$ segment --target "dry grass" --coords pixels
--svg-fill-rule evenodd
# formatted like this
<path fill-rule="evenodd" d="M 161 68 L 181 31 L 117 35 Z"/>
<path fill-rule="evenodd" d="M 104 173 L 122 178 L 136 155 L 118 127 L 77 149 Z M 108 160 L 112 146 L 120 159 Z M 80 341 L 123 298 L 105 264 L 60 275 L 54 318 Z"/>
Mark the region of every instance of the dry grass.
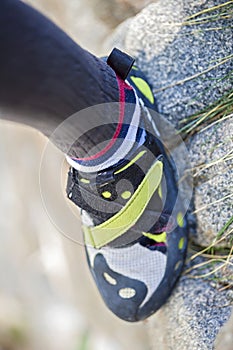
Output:
<path fill-rule="evenodd" d="M 188 135 L 192 135 L 198 132 L 203 131 L 209 127 L 214 125 L 232 116 L 233 110 L 233 89 L 232 89 L 218 100 L 212 104 L 201 111 L 193 115 L 186 118 L 181 123 L 186 125 L 180 128 L 179 133 L 181 133 L 184 138 Z M 233 57 L 233 55 L 231 55 L 231 60 Z"/>
<path fill-rule="evenodd" d="M 194 279 L 202 278 L 214 281 L 220 290 L 233 289 L 233 283 L 233 215 L 220 230 L 211 244 L 206 248 L 194 246 L 191 242 L 190 247 L 191 256 L 188 261 L 194 264 L 185 270 L 184 274 Z M 228 119 L 233 117 L 233 88 L 219 99 L 202 110 L 182 120 L 180 128 L 178 132 L 182 135 L 184 139 L 189 137 L 194 134 L 202 132 Z M 224 3 L 204 10 L 187 17 L 183 24 L 191 26 L 233 18 L 233 1 L 228 1 Z M 233 157 L 233 151 L 232 149 L 224 155 L 217 159 L 215 159 L 207 164 L 202 164 L 192 169 L 195 178 L 204 171 L 213 166 L 218 165 L 227 161 L 232 161 Z M 179 85 L 196 78 L 223 64 L 232 60 L 233 55 L 229 55 L 211 65 L 205 70 L 193 76 L 189 77 L 182 81 L 178 81 L 173 85 Z M 233 192 L 216 201 L 195 210 L 194 213 L 196 213 L 206 209 L 211 205 L 224 200 L 233 196 Z M 216 79 L 216 83 L 223 82 L 228 79 L 233 80 L 233 71 L 230 71 L 226 76 Z M 223 30 L 232 26 L 226 27 L 206 28 L 203 30 Z M 203 260 L 198 259 L 196 264 L 195 259 L 202 256 Z"/>
<path fill-rule="evenodd" d="M 196 258 L 200 257 L 204 258 L 204 261 L 196 263 L 184 271 L 184 274 L 193 279 L 197 279 L 202 278 L 214 281 L 217 283 L 219 290 L 223 290 L 233 288 L 233 228 L 228 230 L 233 222 L 233 215 L 218 233 L 215 239 L 209 246 L 202 249 L 191 245 L 190 247 L 191 257 L 189 258 L 189 262 L 193 262 Z M 230 248 L 224 247 L 219 247 L 219 243 L 227 243 Z"/>

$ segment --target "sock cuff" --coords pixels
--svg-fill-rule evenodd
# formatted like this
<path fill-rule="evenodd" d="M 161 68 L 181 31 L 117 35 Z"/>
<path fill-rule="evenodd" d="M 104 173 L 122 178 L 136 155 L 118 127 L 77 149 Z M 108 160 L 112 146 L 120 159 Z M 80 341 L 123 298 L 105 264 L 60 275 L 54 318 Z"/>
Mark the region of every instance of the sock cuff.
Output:
<path fill-rule="evenodd" d="M 141 110 L 138 97 L 133 87 L 128 82 L 123 80 L 117 75 L 117 80 L 119 92 L 119 110 L 118 123 L 114 125 L 115 129 L 114 133 L 102 150 L 92 155 L 80 158 L 71 157 L 67 156 L 68 163 L 78 171 L 87 172 L 96 172 L 105 169 L 114 165 L 119 161 L 125 158 L 137 141 L 138 136 L 138 130 L 140 122 L 140 118 Z M 92 143 L 95 139 L 95 135 L 93 135 Z"/>

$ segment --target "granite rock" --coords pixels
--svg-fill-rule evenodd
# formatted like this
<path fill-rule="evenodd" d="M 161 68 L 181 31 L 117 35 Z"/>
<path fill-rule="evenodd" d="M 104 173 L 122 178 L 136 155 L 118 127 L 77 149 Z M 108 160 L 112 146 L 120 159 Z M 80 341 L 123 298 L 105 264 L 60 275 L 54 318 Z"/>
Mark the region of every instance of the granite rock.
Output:
<path fill-rule="evenodd" d="M 200 245 L 207 246 L 214 240 L 217 234 L 221 229 L 231 218 L 233 210 L 233 191 L 232 178 L 233 160 L 232 156 L 233 144 L 233 137 L 232 133 L 233 123 L 233 114 L 229 118 L 193 136 L 190 143 L 190 157 L 194 175 L 195 188 L 194 193 L 195 207 L 198 229 L 198 235 L 195 236 L 195 242 Z M 229 232 L 232 228 L 231 224 L 226 232 Z M 227 244 L 224 241 L 221 245 Z"/>

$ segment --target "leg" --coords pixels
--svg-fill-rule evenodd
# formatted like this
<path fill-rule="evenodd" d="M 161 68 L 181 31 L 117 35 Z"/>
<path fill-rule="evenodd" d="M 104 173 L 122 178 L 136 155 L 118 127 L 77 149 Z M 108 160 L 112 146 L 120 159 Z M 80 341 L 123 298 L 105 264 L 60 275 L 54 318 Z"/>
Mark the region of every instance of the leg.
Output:
<path fill-rule="evenodd" d="M 59 28 L 45 17 L 29 6 L 18 0 L 2 0 L 0 4 L 0 97 L 0 105 L 4 112 L 4 118 L 29 125 L 36 128 L 49 137 L 56 127 L 71 115 L 90 106 L 102 103 L 118 101 L 118 85 L 114 71 L 104 62 L 81 48 Z M 80 150 L 76 149 L 71 152 L 77 156 Z M 59 140 L 55 140 L 59 148 L 63 147 Z"/>

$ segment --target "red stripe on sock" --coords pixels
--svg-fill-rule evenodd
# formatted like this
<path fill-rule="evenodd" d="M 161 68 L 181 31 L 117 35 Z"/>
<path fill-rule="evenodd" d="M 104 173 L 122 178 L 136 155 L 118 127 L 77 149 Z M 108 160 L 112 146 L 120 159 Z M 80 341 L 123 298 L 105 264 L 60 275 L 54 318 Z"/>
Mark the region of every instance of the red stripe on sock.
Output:
<path fill-rule="evenodd" d="M 130 86 L 124 81 L 117 76 L 117 79 L 119 91 L 119 97 L 120 107 L 118 123 L 116 130 L 112 138 L 108 144 L 104 149 L 100 151 L 96 154 L 92 156 L 84 158 L 74 158 L 72 157 L 73 160 L 87 161 L 96 159 L 101 156 L 103 155 L 112 147 L 119 135 L 122 127 L 124 117 L 125 109 L 125 89 L 132 90 L 132 87 Z"/>

